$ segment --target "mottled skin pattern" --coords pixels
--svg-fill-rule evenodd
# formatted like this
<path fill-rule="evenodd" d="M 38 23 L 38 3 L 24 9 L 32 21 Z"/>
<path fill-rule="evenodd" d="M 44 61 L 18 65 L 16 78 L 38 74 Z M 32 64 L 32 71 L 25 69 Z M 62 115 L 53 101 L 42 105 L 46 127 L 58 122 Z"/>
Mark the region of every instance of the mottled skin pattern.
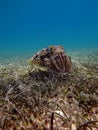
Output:
<path fill-rule="evenodd" d="M 63 47 L 61 46 L 51 46 L 49 47 L 44 49 L 40 51 L 31 58 L 31 62 L 32 64 L 36 64 L 36 63 L 40 65 L 41 66 L 46 67 L 46 68 L 55 72 L 61 73 L 65 73 L 70 72 L 72 65 L 71 58 L 68 56 L 66 54 Z"/>

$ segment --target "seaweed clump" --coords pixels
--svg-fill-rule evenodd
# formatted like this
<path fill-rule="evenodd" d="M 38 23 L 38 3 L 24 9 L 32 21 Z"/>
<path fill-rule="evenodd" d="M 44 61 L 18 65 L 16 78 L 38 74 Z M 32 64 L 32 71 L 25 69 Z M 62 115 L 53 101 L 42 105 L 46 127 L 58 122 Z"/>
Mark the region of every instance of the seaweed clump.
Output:
<path fill-rule="evenodd" d="M 86 64 L 82 65 L 77 62 L 73 62 L 73 68 L 72 72 L 64 76 L 58 75 L 57 74 L 45 71 L 37 70 L 33 68 L 26 66 L 23 68 L 19 68 L 19 66 L 15 67 L 15 66 L 1 68 L 0 71 L 0 129 L 5 130 L 89 130 L 89 129 L 93 130 L 97 130 L 98 128 L 98 73 L 97 68 L 90 64 L 90 66 Z M 91 73 L 91 69 L 92 67 L 92 71 Z"/>

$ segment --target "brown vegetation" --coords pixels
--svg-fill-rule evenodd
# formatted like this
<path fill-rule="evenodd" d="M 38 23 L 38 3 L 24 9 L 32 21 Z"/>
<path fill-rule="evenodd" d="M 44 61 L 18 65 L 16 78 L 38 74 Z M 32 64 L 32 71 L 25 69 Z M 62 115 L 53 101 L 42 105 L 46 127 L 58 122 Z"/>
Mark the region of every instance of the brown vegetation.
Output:
<path fill-rule="evenodd" d="M 73 68 L 72 72 L 64 76 L 55 74 L 55 73 L 33 69 L 29 67 L 19 68 L 15 66 L 6 67 L 0 69 L 0 130 L 97 130 L 98 128 L 98 71 L 96 65 L 90 64 L 90 65 L 85 63 L 84 66 L 81 62 L 81 65 L 73 62 Z"/>

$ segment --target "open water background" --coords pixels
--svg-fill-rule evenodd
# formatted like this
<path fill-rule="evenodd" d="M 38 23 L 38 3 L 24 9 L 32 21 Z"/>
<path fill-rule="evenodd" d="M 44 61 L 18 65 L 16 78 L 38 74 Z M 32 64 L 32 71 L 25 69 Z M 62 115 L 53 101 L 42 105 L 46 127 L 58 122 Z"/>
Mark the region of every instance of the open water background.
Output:
<path fill-rule="evenodd" d="M 7 63 L 11 62 L 18 61 L 21 59 L 27 59 L 42 48 L 45 48 L 50 45 L 60 45 L 64 46 L 65 50 L 67 50 L 70 55 L 69 50 L 72 51 L 74 50 L 76 53 L 85 50 L 85 52 L 88 52 L 88 50 L 92 50 L 92 51 L 96 50 L 97 53 L 98 49 L 98 0 L 44 0 L 28 0 L 30 1 L 24 0 L 19 0 L 15 1 L 11 0 L 0 0 L 0 63 Z"/>

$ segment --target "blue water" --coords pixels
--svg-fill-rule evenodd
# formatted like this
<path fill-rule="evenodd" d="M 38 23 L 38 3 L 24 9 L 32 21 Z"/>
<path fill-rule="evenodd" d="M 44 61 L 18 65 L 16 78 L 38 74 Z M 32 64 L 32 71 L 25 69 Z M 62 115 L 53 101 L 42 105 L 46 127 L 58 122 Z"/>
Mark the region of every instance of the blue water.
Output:
<path fill-rule="evenodd" d="M 41 49 L 50 45 L 62 45 L 66 48 L 64 49 L 91 48 L 91 49 L 98 48 L 98 0 L 0 0 L 0 53 L 1 57 L 4 54 L 8 55 L 13 54 L 18 55 L 24 52 L 25 56 L 28 53 L 33 53 Z"/>

